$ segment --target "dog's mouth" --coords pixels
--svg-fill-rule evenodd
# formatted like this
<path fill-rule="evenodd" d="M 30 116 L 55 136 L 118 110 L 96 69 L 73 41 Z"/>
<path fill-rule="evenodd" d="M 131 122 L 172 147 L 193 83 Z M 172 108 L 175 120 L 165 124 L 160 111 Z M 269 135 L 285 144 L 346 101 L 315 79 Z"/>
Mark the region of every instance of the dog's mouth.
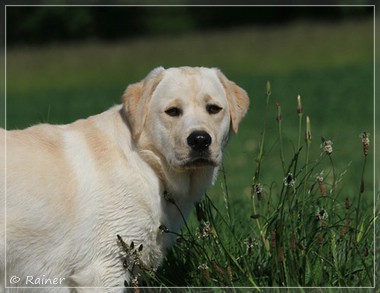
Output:
<path fill-rule="evenodd" d="M 206 167 L 216 167 L 217 165 L 217 163 L 209 158 L 199 157 L 201 158 L 193 158 L 187 161 L 183 166 L 187 169 L 203 168 Z"/>
<path fill-rule="evenodd" d="M 174 160 L 169 161 L 170 165 L 179 171 L 181 170 L 198 169 L 210 167 L 219 167 L 221 160 L 221 155 L 213 155 L 209 150 L 204 152 L 192 152 L 181 155 L 176 156 Z"/>
<path fill-rule="evenodd" d="M 209 167 L 214 167 L 218 166 L 218 164 L 217 160 L 213 158 L 213 157 L 209 151 L 205 151 L 207 152 L 194 152 L 190 153 L 190 155 L 185 161 L 184 159 L 183 167 L 186 169 L 191 169 Z"/>

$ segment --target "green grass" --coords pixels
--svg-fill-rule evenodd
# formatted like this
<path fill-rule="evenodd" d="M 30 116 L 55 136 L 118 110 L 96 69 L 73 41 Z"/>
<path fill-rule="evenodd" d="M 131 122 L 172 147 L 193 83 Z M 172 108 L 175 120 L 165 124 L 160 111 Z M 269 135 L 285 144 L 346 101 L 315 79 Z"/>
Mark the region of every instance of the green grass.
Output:
<path fill-rule="evenodd" d="M 364 180 L 365 192 L 359 194 L 364 160 L 359 134 L 365 131 L 373 134 L 373 23 L 370 19 L 358 22 L 328 23 L 304 22 L 281 27 L 245 28 L 220 32 L 218 31 L 173 37 L 158 37 L 107 44 L 94 43 L 66 45 L 58 44 L 41 48 L 13 48 L 7 50 L 7 129 L 23 128 L 39 122 L 66 123 L 98 113 L 119 102 L 122 93 L 128 84 L 140 80 L 155 66 L 218 66 L 228 77 L 249 92 L 251 103 L 249 113 L 242 123 L 237 136 L 233 135 L 226 151 L 223 172 L 203 203 L 205 218 L 198 221 L 194 213 L 188 223 L 189 230 L 182 229 L 182 242 L 178 242 L 160 272 L 161 276 L 154 284 L 193 286 L 349 286 L 371 286 L 371 279 L 374 248 L 371 230 L 362 235 L 363 227 L 372 227 L 371 218 L 373 207 L 373 153 L 371 148 L 367 159 Z M 251 191 L 261 144 L 263 147 L 260 170 L 260 182 L 264 189 L 262 201 L 252 196 Z M 290 168 L 297 177 L 298 188 L 294 191 L 283 186 L 284 175 L 280 146 L 282 146 L 285 170 Z M 310 117 L 313 136 L 309 154 L 309 163 L 306 168 L 306 146 L 303 139 L 306 114 Z M 297 111 L 297 94 L 301 95 L 304 112 L 301 131 L 303 148 L 296 159 L 299 132 Z M 325 179 L 325 187 L 331 196 L 321 198 L 315 181 L 316 175 L 323 171 Z M 334 153 L 330 156 L 324 155 L 320 145 L 322 136 L 333 141 Z M 326 225 L 316 219 L 317 207 L 331 211 Z M 206 224 L 213 228 L 207 239 L 198 238 L 199 227 Z M 276 101 L 282 106 L 281 139 L 278 130 Z M 272 93 L 267 107 L 265 83 L 270 79 Z M 350 221 L 348 231 L 341 240 L 340 234 L 349 216 Z M 295 250 L 290 246 L 293 233 L 298 246 Z M 265 144 L 261 140 L 264 124 L 266 107 Z M 271 241 L 273 231 L 278 239 L 272 248 Z M 345 209 L 346 197 L 351 202 L 350 210 Z M 285 262 L 279 262 L 280 249 L 284 254 Z M 252 249 L 248 254 L 247 245 L 252 240 Z M 363 259 L 364 249 L 369 250 L 369 255 Z M 210 271 L 203 270 L 205 263 Z M 231 268 L 232 278 L 227 273 Z"/>
<path fill-rule="evenodd" d="M 349 196 L 344 176 L 347 170 L 339 170 L 336 166 L 335 151 L 328 154 L 322 150 L 315 154 L 307 152 L 308 143 L 302 143 L 303 149 L 296 152 L 284 163 L 286 172 L 275 181 L 266 181 L 272 177 L 263 173 L 266 138 L 262 133 L 260 141 L 263 151 L 259 153 L 252 167 L 254 174 L 250 187 L 251 205 L 243 204 L 233 206 L 231 202 L 232 196 L 229 191 L 225 172 L 221 175 L 222 189 L 219 195 L 225 203 L 217 205 L 208 197 L 200 203 L 197 214 L 197 219 L 193 218 L 180 236 L 180 240 L 163 269 L 159 273 L 159 284 L 193 285 L 198 286 L 272 287 L 370 287 L 374 285 L 373 235 L 374 219 L 373 211 L 363 204 L 362 198 L 372 196 L 371 185 L 366 185 L 368 157 L 362 150 L 357 155 L 362 167 L 356 174 L 356 193 L 354 198 Z M 279 128 L 277 135 L 281 139 L 280 132 L 285 131 L 279 123 L 273 121 Z M 280 142 L 275 148 L 277 154 L 281 153 Z M 281 170 L 280 155 L 277 166 Z M 360 137 L 356 138 L 363 148 Z M 306 159 L 300 156 L 306 153 Z"/>

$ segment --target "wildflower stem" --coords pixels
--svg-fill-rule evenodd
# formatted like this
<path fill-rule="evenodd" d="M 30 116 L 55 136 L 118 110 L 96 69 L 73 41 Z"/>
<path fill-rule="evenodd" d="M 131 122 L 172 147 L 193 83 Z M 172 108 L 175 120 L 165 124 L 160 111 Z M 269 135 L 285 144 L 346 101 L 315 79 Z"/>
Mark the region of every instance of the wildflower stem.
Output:
<path fill-rule="evenodd" d="M 264 246 L 268 256 L 270 256 L 270 249 L 269 244 L 265 236 L 266 233 L 265 232 L 261 225 L 260 219 L 258 218 L 255 219 L 255 220 L 259 230 L 260 234 L 261 237 L 264 244 Z M 257 212 L 256 205 L 255 203 L 255 199 L 253 195 L 252 197 L 253 212 L 256 216 Z"/>
<path fill-rule="evenodd" d="M 335 167 L 334 162 L 331 155 L 329 155 L 329 159 L 332 167 L 333 175 L 332 190 L 335 194 L 336 177 L 336 171 Z"/>
<path fill-rule="evenodd" d="M 231 217 L 230 206 L 229 193 L 228 188 L 226 175 L 225 171 L 224 164 L 222 164 L 223 182 L 222 181 L 223 188 L 224 186 L 223 193 L 224 197 L 223 197 L 225 205 L 227 211 L 227 215 L 229 222 L 230 226 L 231 224 Z"/>
<path fill-rule="evenodd" d="M 306 154 L 305 171 L 305 176 L 304 189 L 304 193 L 305 197 L 307 193 L 307 189 L 308 183 L 307 185 L 308 175 L 308 170 L 309 160 L 310 148 L 310 144 L 308 143 L 306 147 Z"/>
<path fill-rule="evenodd" d="M 256 169 L 255 174 L 253 179 L 254 183 L 258 183 L 260 174 L 261 164 L 263 159 L 264 153 L 264 145 L 266 132 L 267 116 L 269 105 L 269 101 L 271 93 L 270 81 L 267 81 L 266 86 L 266 106 L 264 116 L 264 124 L 260 142 L 260 148 L 258 156 L 256 160 Z"/>
<path fill-rule="evenodd" d="M 302 200 L 301 215 L 302 219 L 304 219 L 305 209 L 305 204 L 307 196 L 308 183 L 309 175 L 308 171 L 309 163 L 310 147 L 312 139 L 311 125 L 309 116 L 306 116 L 306 128 L 305 132 L 306 150 L 305 172 L 304 181 L 304 200 Z M 306 225 L 302 225 L 302 230 L 303 238 L 307 239 L 306 238 Z"/>
<path fill-rule="evenodd" d="M 297 149 L 300 149 L 301 142 L 301 138 L 302 124 L 302 114 L 299 115 L 298 124 L 298 144 Z"/>
<path fill-rule="evenodd" d="M 252 186 L 259 184 L 260 180 L 260 174 L 261 164 L 263 160 L 264 154 L 264 147 L 266 130 L 267 120 L 267 116 L 269 105 L 269 101 L 271 94 L 271 88 L 270 83 L 271 82 L 267 81 L 266 86 L 266 106 L 264 116 L 264 124 L 261 136 L 259 153 L 256 160 L 256 167 L 255 174 L 253 178 L 253 182 Z M 256 218 L 256 222 L 257 226 L 259 229 L 265 248 L 267 252 L 268 256 L 270 256 L 270 251 L 269 244 L 266 239 L 265 236 L 265 232 L 263 229 L 259 218 Z M 252 201 L 252 206 L 253 212 L 256 216 L 257 213 L 255 197 L 255 193 L 252 193 L 251 199 Z"/>
<path fill-rule="evenodd" d="M 298 103 L 297 107 L 298 121 L 298 144 L 297 149 L 299 150 L 301 146 L 301 136 L 302 126 L 303 110 L 301 102 L 301 97 L 299 94 L 297 98 Z"/>
<path fill-rule="evenodd" d="M 332 216 L 335 217 L 335 211 L 336 203 L 338 192 L 336 192 L 336 170 L 333 158 L 332 159 L 332 154 L 330 154 L 328 155 L 331 165 L 333 174 L 331 192 L 332 203 L 331 212 Z"/>
<path fill-rule="evenodd" d="M 286 169 L 285 165 L 284 152 L 283 146 L 282 129 L 282 124 L 280 120 L 279 122 L 279 134 L 280 146 L 280 150 L 282 165 L 284 174 L 286 174 L 285 168 Z"/>
<path fill-rule="evenodd" d="M 312 139 L 311 128 L 309 116 L 307 116 L 306 119 L 306 130 L 305 134 L 306 146 L 306 153 L 305 172 L 305 178 L 304 191 L 305 196 L 306 194 L 307 187 L 308 173 L 309 157 L 310 151 L 310 147 Z"/>
<path fill-rule="evenodd" d="M 309 163 L 310 147 L 312 139 L 311 128 L 309 116 L 307 116 L 306 119 L 306 129 L 305 133 L 306 149 L 306 153 L 305 172 L 304 193 L 305 197 L 306 196 L 308 183 L 307 185 L 308 177 L 308 169 Z"/>
<path fill-rule="evenodd" d="M 278 128 L 279 138 L 280 150 L 280 154 L 282 165 L 284 176 L 286 173 L 285 161 L 284 156 L 283 139 L 282 134 L 282 116 L 281 107 L 279 103 L 276 103 L 278 113 L 277 114 Z"/>
<path fill-rule="evenodd" d="M 367 161 L 367 156 L 365 156 L 364 159 L 361 175 L 361 180 L 358 197 L 356 212 L 355 221 L 355 238 L 357 242 L 358 240 L 358 230 L 359 222 L 360 206 L 362 195 L 364 192 L 364 174 Z"/>

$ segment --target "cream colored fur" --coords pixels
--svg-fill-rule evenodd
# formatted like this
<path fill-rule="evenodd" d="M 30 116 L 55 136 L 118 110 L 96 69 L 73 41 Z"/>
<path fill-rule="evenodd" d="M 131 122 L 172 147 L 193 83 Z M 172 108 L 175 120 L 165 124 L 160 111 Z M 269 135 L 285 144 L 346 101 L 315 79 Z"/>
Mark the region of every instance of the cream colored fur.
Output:
<path fill-rule="evenodd" d="M 112 108 L 100 114 L 66 125 L 55 125 L 41 124 L 22 130 L 0 131 L 0 201 L 7 204 L 0 209 L 0 226 L 7 229 L 0 229 L 0 292 L 4 286 L 16 288 L 4 292 L 111 292 L 104 287 L 113 288 L 112 292 L 122 292 L 125 280 L 130 281 L 131 273 L 123 265 L 126 255 L 117 238 L 119 234 L 128 245 L 132 242 L 137 249 L 142 243 L 141 260 L 146 265 L 156 269 L 175 240 L 173 234 L 162 232 L 162 227 L 178 232 L 184 220 L 175 205 L 179 207 L 184 216 L 188 216 L 193 206 L 213 183 L 222 159 L 222 153 L 230 132 L 230 124 L 236 133 L 240 121 L 248 110 L 248 95 L 216 69 L 186 67 L 165 69 L 160 67 L 152 71 L 143 81 L 129 86 L 123 96 L 123 104 Z M 197 130 L 206 131 L 212 138 L 208 161 L 196 164 L 186 140 L 190 133 Z M 62 278 L 61 283 L 46 287 L 35 289 L 38 285 L 30 284 L 30 277 L 44 279 Z M 165 112 L 171 107 L 181 108 L 181 116 L 173 117 Z M 220 112 L 211 115 L 206 109 L 209 104 L 220 106 Z M 11 284 L 13 275 L 21 279 L 17 284 Z"/>

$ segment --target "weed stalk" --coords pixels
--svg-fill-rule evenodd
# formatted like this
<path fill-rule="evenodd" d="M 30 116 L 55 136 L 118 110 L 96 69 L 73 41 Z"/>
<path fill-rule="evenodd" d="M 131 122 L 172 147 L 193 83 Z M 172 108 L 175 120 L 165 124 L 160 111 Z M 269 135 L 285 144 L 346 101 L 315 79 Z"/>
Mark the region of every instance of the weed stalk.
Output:
<path fill-rule="evenodd" d="M 360 205 L 365 188 L 364 179 L 364 175 L 367 162 L 368 151 L 369 147 L 369 133 L 365 132 L 363 132 L 360 137 L 361 137 L 363 146 L 363 151 L 364 157 L 362 169 L 361 173 L 360 186 L 358 196 L 358 197 L 355 220 L 355 239 L 358 243 L 359 239 L 358 238 L 359 233 L 358 232 L 359 228 L 359 223 Z"/>
<path fill-rule="evenodd" d="M 268 256 L 270 255 L 270 249 L 269 244 L 265 236 L 266 233 L 263 228 L 260 221 L 259 217 L 256 217 L 257 213 L 256 203 L 257 191 L 259 187 L 261 190 L 260 179 L 260 175 L 261 165 L 263 160 L 264 154 L 264 149 L 266 129 L 268 110 L 269 106 L 269 102 L 271 94 L 271 86 L 269 80 L 266 83 L 266 104 L 264 118 L 264 124 L 261 136 L 259 153 L 256 162 L 256 167 L 255 174 L 253 178 L 253 182 L 251 190 L 252 206 L 253 211 L 253 215 L 255 215 L 256 221 L 255 219 L 261 237 Z"/>
<path fill-rule="evenodd" d="M 297 149 L 299 150 L 301 146 L 302 126 L 303 110 L 301 101 L 301 97 L 302 96 L 298 95 L 297 100 L 297 106 L 298 124 L 298 142 Z"/>
<path fill-rule="evenodd" d="M 276 102 L 277 114 L 276 121 L 277 119 L 278 125 L 279 142 L 280 146 L 280 154 L 283 171 L 284 175 L 286 175 L 285 167 L 284 150 L 283 146 L 282 127 L 282 119 L 283 119 L 282 115 L 281 106 L 279 102 Z"/>
<path fill-rule="evenodd" d="M 263 130 L 261 135 L 260 144 L 260 148 L 258 156 L 256 160 L 256 169 L 255 174 L 253 180 L 254 183 L 259 183 L 260 179 L 260 175 L 261 165 L 263 160 L 264 154 L 264 147 L 266 131 L 267 118 L 269 105 L 269 101 L 271 94 L 271 86 L 269 81 L 267 81 L 266 86 L 266 104 L 264 116 L 264 123 Z"/>

